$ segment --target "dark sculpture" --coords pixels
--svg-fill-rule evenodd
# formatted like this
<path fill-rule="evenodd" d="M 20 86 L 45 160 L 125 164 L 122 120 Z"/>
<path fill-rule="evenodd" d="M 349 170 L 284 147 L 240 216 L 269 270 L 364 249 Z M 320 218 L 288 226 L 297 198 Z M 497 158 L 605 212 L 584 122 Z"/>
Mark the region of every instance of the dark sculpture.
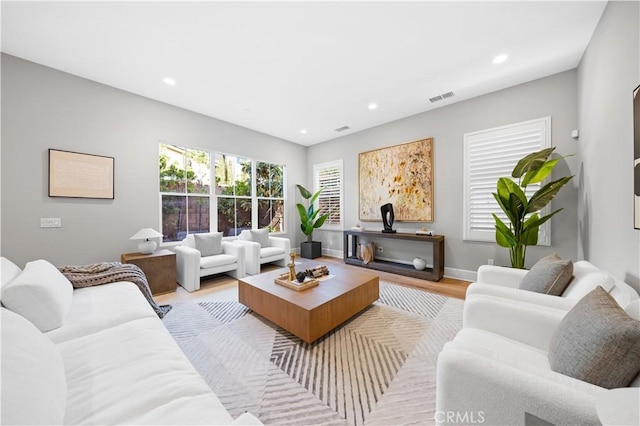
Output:
<path fill-rule="evenodd" d="M 392 226 L 394 221 L 394 217 L 393 206 L 390 202 L 386 204 L 381 206 L 381 211 L 384 228 L 382 232 L 385 233 L 396 233 L 396 231 L 392 229 Z"/>

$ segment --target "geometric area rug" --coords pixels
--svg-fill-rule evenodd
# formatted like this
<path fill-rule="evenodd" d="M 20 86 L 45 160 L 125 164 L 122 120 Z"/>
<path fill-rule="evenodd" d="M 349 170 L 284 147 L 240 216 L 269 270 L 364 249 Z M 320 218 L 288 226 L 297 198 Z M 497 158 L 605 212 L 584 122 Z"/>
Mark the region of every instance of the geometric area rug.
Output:
<path fill-rule="evenodd" d="M 361 313 L 312 344 L 307 344 L 295 336 L 258 315 L 235 300 L 205 300 L 175 303 L 163 322 L 183 351 L 233 417 L 249 411 L 267 425 L 422 425 L 434 423 L 435 405 L 435 376 L 437 356 L 445 343 L 453 338 L 462 326 L 463 301 L 380 281 L 380 299 Z"/>

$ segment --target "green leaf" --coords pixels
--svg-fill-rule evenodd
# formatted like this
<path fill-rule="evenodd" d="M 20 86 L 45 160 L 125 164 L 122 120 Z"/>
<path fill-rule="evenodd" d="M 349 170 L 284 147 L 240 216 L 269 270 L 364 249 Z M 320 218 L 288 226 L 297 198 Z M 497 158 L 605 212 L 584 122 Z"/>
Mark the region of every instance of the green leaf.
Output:
<path fill-rule="evenodd" d="M 317 220 L 313 226 L 313 228 L 317 228 L 321 227 L 329 216 L 329 214 L 325 214 L 321 216 L 317 219 Z"/>
<path fill-rule="evenodd" d="M 324 189 L 325 188 L 322 188 L 319 190 L 314 194 L 313 195 L 309 201 L 309 203 L 313 205 L 321 193 Z"/>
<path fill-rule="evenodd" d="M 530 227 L 534 227 L 532 226 L 538 227 L 543 224 L 547 221 L 553 216 L 557 213 L 564 209 L 562 208 L 561 208 L 547 215 L 537 219 L 537 220 L 525 223 L 525 228 Z"/>
<path fill-rule="evenodd" d="M 516 246 L 517 242 L 515 237 L 509 228 L 494 214 L 492 214 L 494 218 L 496 226 L 496 241 L 500 246 L 505 247 L 512 247 Z"/>
<path fill-rule="evenodd" d="M 521 185 L 523 188 L 530 184 L 534 184 L 540 182 L 550 175 L 553 169 L 556 165 L 562 158 L 558 158 L 552 160 L 546 161 L 541 167 L 536 170 L 531 170 L 527 172 L 522 180 Z"/>
<path fill-rule="evenodd" d="M 518 196 L 522 202 L 522 203 L 526 205 L 527 201 L 525 193 L 522 190 L 512 179 L 504 177 L 498 179 L 497 186 L 498 195 L 502 198 L 505 202 L 509 200 L 511 194 L 514 194 Z"/>
<path fill-rule="evenodd" d="M 532 170 L 536 170 L 540 168 L 546 161 L 549 156 L 555 149 L 555 147 L 552 147 L 535 152 L 524 157 L 520 160 L 514 168 L 512 172 L 512 177 L 516 178 L 520 178 L 526 173 Z"/>
<path fill-rule="evenodd" d="M 538 241 L 539 225 L 539 215 L 536 213 L 532 215 L 524 222 L 523 227 L 521 242 L 525 245 L 537 245 Z"/>
<path fill-rule="evenodd" d="M 511 193 L 509 199 L 509 208 L 516 218 L 520 219 L 524 217 L 525 207 L 523 200 L 519 198 L 515 193 Z M 517 222 L 518 224 L 522 221 L 518 220 Z"/>
<path fill-rule="evenodd" d="M 561 188 L 573 178 L 573 176 L 568 176 L 549 183 L 540 188 L 531 198 L 526 213 L 532 213 L 540 210 L 546 206 L 555 196 Z"/>
<path fill-rule="evenodd" d="M 305 188 L 302 186 L 297 184 L 296 186 L 298 189 L 301 195 L 304 199 L 308 199 L 311 198 L 312 194 Z"/>
<path fill-rule="evenodd" d="M 299 203 L 297 203 L 296 206 L 297 209 L 302 222 L 304 223 L 308 221 L 308 217 L 307 212 L 303 205 Z"/>
<path fill-rule="evenodd" d="M 502 200 L 496 193 L 492 193 L 492 194 L 503 211 L 507 216 L 511 222 L 511 223 L 515 223 L 517 219 L 515 217 L 508 206 L 508 199 L 506 200 Z"/>

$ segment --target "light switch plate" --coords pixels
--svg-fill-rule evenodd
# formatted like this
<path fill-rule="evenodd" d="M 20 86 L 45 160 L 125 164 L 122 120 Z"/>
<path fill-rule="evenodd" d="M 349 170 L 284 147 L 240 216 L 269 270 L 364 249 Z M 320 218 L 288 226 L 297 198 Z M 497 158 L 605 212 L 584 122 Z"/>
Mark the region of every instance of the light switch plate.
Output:
<path fill-rule="evenodd" d="M 40 227 L 43 228 L 60 228 L 61 226 L 61 218 L 41 218 L 40 221 Z"/>

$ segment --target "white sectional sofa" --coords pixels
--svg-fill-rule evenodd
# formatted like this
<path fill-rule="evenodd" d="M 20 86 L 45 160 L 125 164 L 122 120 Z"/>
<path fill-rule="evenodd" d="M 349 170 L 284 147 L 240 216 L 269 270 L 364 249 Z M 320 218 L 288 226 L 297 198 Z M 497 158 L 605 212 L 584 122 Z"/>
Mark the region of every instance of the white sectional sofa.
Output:
<path fill-rule="evenodd" d="M 51 265 L 44 261 L 29 262 L 23 271 L 2 257 L 2 424 L 67 424 L 71 425 L 148 424 L 262 424 L 248 412 L 234 420 L 182 352 L 135 284 L 126 281 L 73 290 L 70 282 Z"/>
<path fill-rule="evenodd" d="M 463 316 L 463 328 L 451 342 L 447 343 L 438 357 L 437 370 L 436 423 L 441 424 L 464 424 L 481 423 L 495 425 L 551 424 L 562 425 L 600 425 L 596 404 L 609 391 L 602 387 L 553 371 L 550 362 L 550 347 L 561 322 L 583 297 L 599 286 L 609 293 L 631 318 L 640 319 L 640 301 L 637 292 L 624 282 L 617 280 L 588 262 L 583 261 L 574 263 L 574 277 L 561 297 L 530 292 L 516 288 L 527 271 L 493 266 L 482 266 L 478 272 L 478 282 L 468 287 Z M 640 373 L 626 389 L 640 386 Z"/>

